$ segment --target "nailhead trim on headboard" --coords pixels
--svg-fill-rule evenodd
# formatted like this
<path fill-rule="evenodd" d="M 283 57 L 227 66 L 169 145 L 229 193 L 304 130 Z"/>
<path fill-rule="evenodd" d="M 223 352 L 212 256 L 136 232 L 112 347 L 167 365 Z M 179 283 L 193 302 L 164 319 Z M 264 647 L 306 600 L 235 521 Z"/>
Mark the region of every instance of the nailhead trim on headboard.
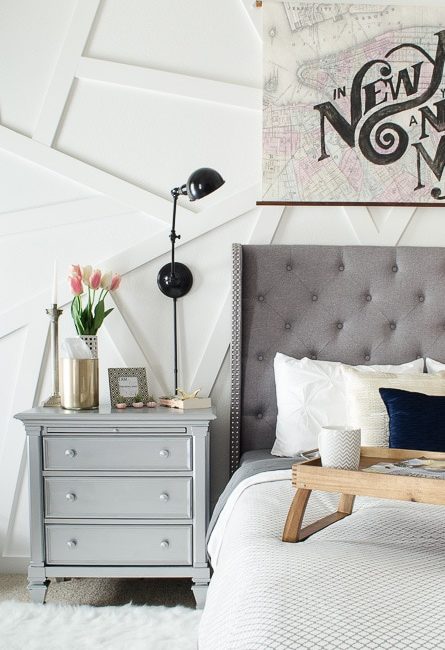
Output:
<path fill-rule="evenodd" d="M 238 466 L 240 454 L 240 428 L 241 380 L 241 284 L 242 262 L 242 248 L 240 244 L 232 244 L 232 326 L 231 359 L 231 418 L 230 425 L 231 429 L 230 434 L 230 472 L 233 473 Z"/>

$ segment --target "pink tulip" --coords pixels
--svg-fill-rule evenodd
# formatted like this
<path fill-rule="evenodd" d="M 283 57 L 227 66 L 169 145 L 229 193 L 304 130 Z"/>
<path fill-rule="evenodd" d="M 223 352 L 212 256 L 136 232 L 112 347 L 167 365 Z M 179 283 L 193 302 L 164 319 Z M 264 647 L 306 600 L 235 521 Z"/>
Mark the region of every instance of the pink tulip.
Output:
<path fill-rule="evenodd" d="M 71 265 L 71 269 L 70 272 L 72 276 L 79 277 L 81 280 L 82 278 L 82 273 L 80 265 Z"/>
<path fill-rule="evenodd" d="M 101 272 L 99 269 L 95 269 L 92 273 L 89 279 L 88 283 L 91 289 L 96 290 L 100 287 L 101 279 Z"/>
<path fill-rule="evenodd" d="M 79 276 L 73 275 L 74 276 L 70 276 L 69 280 L 71 288 L 72 293 L 75 295 L 81 295 L 83 292 L 83 287 L 81 279 Z"/>
<path fill-rule="evenodd" d="M 110 291 L 113 291 L 118 289 L 121 283 L 121 276 L 117 274 L 114 274 L 112 278 L 110 287 Z"/>

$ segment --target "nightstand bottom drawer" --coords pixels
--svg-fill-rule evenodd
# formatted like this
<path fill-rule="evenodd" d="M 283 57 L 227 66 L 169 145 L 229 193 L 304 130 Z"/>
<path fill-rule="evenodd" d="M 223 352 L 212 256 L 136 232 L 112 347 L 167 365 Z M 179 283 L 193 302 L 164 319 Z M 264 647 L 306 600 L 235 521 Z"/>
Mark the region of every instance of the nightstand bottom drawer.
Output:
<path fill-rule="evenodd" d="M 192 564 L 192 526 L 113 525 L 46 525 L 47 564 L 56 565 L 156 565 L 175 566 Z"/>

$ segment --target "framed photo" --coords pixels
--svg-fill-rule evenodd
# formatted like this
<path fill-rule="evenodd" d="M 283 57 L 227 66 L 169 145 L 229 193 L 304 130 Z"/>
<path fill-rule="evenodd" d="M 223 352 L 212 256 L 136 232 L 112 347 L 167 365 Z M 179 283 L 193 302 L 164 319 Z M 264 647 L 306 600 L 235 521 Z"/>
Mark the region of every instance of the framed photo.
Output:
<path fill-rule="evenodd" d="M 387 3 L 361 0 L 316 2 L 266 0 L 263 4 L 264 45 L 263 136 L 263 196 L 259 204 L 306 205 L 380 205 L 445 206 L 445 3 L 441 0 L 391 0 Z"/>
<path fill-rule="evenodd" d="M 116 403 L 123 402 L 130 404 L 133 402 L 136 395 L 140 395 L 143 402 L 147 404 L 149 397 L 146 368 L 108 368 L 110 395 L 111 404 L 114 408 Z"/>

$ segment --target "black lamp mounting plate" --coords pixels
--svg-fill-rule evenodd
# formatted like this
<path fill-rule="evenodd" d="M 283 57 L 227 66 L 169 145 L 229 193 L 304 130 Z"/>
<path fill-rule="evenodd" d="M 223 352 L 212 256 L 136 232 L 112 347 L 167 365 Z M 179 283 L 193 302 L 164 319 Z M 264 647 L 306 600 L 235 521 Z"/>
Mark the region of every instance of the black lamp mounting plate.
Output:
<path fill-rule="evenodd" d="M 180 298 L 186 295 L 190 290 L 193 284 L 193 277 L 189 268 L 185 265 L 181 263 L 175 262 L 175 273 L 173 278 L 172 275 L 172 267 L 171 263 L 168 263 L 161 268 L 157 277 L 157 284 L 162 293 L 168 297 L 173 298 Z"/>

